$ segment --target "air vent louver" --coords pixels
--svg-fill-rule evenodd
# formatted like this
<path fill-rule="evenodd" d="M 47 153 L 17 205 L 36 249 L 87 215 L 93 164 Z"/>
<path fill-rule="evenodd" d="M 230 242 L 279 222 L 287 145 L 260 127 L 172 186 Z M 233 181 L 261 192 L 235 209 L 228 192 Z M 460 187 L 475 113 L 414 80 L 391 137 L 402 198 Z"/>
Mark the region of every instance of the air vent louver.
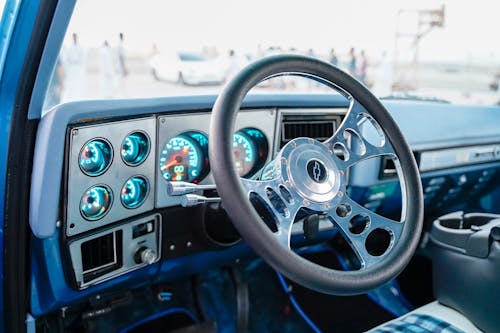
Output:
<path fill-rule="evenodd" d="M 325 114 L 327 115 L 284 115 L 281 134 L 281 147 L 291 140 L 298 137 L 304 137 L 313 138 L 319 141 L 323 141 L 329 138 L 333 135 L 341 120 L 340 116 Z"/>
<path fill-rule="evenodd" d="M 111 233 L 83 242 L 81 246 L 82 266 L 84 282 L 90 281 L 119 268 L 122 266 L 122 231 L 121 230 Z"/>

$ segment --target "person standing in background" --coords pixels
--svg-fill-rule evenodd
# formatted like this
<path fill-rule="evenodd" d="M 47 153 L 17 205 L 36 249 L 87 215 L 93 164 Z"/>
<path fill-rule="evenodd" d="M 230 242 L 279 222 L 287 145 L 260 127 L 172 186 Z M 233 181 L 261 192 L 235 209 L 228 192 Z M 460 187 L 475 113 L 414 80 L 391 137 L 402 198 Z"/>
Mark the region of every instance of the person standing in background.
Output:
<path fill-rule="evenodd" d="M 352 46 L 349 52 L 350 60 L 349 59 L 348 69 L 349 73 L 353 76 L 356 76 L 357 62 L 354 46 L 353 48 Z"/>
<path fill-rule="evenodd" d="M 359 72 L 359 80 L 364 84 L 366 84 L 366 77 L 367 73 L 368 63 L 364 50 L 362 50 L 361 53 L 361 62 Z"/>
<path fill-rule="evenodd" d="M 65 76 L 64 85 L 65 89 L 62 91 L 61 102 L 66 102 L 78 100 L 85 98 L 86 92 L 86 52 L 82 46 L 79 43 L 77 33 L 72 33 L 72 44 L 62 52 L 62 65 L 64 69 Z"/>
<path fill-rule="evenodd" d="M 126 64 L 126 57 L 124 43 L 124 37 L 123 33 L 119 33 L 119 40 L 117 48 L 117 53 L 119 65 L 119 73 L 122 77 L 126 77 L 128 74 L 128 70 Z"/>
<path fill-rule="evenodd" d="M 52 107 L 61 103 L 61 97 L 64 90 L 64 84 L 63 86 L 64 78 L 64 70 L 60 59 L 58 58 L 55 68 L 50 81 L 44 105 L 44 109 L 48 109 Z"/>
<path fill-rule="evenodd" d="M 389 58 L 386 51 L 383 51 L 377 69 L 375 73 L 375 77 L 374 84 L 372 88 L 372 92 L 378 97 L 384 97 L 392 95 L 393 77 L 393 62 Z"/>
<path fill-rule="evenodd" d="M 329 58 L 329 62 L 334 66 L 338 66 L 338 59 L 335 53 L 335 50 L 332 48 L 330 52 Z"/>
<path fill-rule="evenodd" d="M 126 63 L 126 52 L 124 42 L 124 34 L 119 32 L 119 38 L 118 45 L 116 48 L 116 57 L 118 62 L 117 67 L 118 76 L 116 78 L 116 86 L 115 90 L 116 94 L 126 98 L 127 94 L 126 84 L 125 80 L 128 74 L 128 69 Z"/>
<path fill-rule="evenodd" d="M 100 94 L 102 98 L 111 98 L 115 97 L 115 95 L 117 84 L 117 63 L 115 55 L 113 51 L 109 45 L 107 39 L 103 44 L 99 50 L 99 84 Z"/>

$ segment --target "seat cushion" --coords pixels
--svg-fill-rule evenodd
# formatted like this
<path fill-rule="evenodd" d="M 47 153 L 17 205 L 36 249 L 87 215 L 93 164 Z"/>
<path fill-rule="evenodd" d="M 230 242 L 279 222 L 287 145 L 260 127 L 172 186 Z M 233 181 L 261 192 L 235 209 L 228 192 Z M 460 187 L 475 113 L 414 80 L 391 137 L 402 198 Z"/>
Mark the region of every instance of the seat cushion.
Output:
<path fill-rule="evenodd" d="M 401 317 L 381 325 L 369 331 L 369 333 L 403 332 L 416 333 L 481 333 L 481 331 L 476 327 L 464 316 L 460 313 L 452 309 L 441 304 L 436 301 L 415 310 Z"/>
<path fill-rule="evenodd" d="M 465 333 L 465 332 L 442 320 L 425 314 L 413 314 L 403 317 L 399 320 L 390 322 L 383 326 L 376 329 L 370 332 L 376 333 L 391 332 L 425 333 Z"/>

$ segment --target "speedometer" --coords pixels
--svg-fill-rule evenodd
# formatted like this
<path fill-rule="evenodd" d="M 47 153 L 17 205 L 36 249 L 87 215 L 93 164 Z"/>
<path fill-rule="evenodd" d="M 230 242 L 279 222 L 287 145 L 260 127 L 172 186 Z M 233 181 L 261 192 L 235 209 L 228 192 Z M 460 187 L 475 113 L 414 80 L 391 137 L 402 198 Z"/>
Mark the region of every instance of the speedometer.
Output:
<path fill-rule="evenodd" d="M 263 167 L 268 156 L 268 145 L 264 134 L 259 130 L 252 128 L 245 128 L 235 133 L 233 137 L 233 158 L 236 170 L 241 177 L 252 177 L 257 171 Z"/>
<path fill-rule="evenodd" d="M 235 165 L 239 175 L 243 177 L 249 175 L 254 168 L 257 161 L 257 151 L 256 147 L 254 143 L 248 135 L 243 132 L 238 132 L 234 134 L 233 141 L 233 157 Z"/>
<path fill-rule="evenodd" d="M 206 138 L 203 134 L 195 132 L 187 132 L 172 138 L 165 144 L 160 156 L 160 171 L 163 178 L 168 181 L 183 181 L 197 183 L 204 178 L 208 171 L 208 157 L 207 152 L 208 142 Z"/>

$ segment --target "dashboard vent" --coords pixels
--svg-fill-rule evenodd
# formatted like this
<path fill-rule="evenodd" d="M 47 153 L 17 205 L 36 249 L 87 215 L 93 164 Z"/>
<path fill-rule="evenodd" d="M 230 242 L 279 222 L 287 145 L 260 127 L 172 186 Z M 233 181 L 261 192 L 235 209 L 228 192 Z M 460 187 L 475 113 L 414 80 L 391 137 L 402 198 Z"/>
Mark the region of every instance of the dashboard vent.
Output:
<path fill-rule="evenodd" d="M 381 165 L 379 176 L 379 179 L 384 179 L 397 177 L 397 172 L 396 167 L 394 161 L 391 157 L 387 156 L 382 156 Z M 417 152 L 413 152 L 414 157 L 417 163 L 417 167 L 420 163 L 420 154 Z"/>
<path fill-rule="evenodd" d="M 297 137 L 304 137 L 313 138 L 320 141 L 324 141 L 332 136 L 343 118 L 337 115 L 322 114 L 318 115 L 308 115 L 300 114 L 302 115 L 285 114 L 282 121 L 281 134 L 280 147 L 283 147 L 287 143 Z"/>
<path fill-rule="evenodd" d="M 81 244 L 82 267 L 83 273 L 83 279 L 85 283 L 97 278 L 121 267 L 122 265 L 122 230 L 117 231 L 86 241 Z"/>

